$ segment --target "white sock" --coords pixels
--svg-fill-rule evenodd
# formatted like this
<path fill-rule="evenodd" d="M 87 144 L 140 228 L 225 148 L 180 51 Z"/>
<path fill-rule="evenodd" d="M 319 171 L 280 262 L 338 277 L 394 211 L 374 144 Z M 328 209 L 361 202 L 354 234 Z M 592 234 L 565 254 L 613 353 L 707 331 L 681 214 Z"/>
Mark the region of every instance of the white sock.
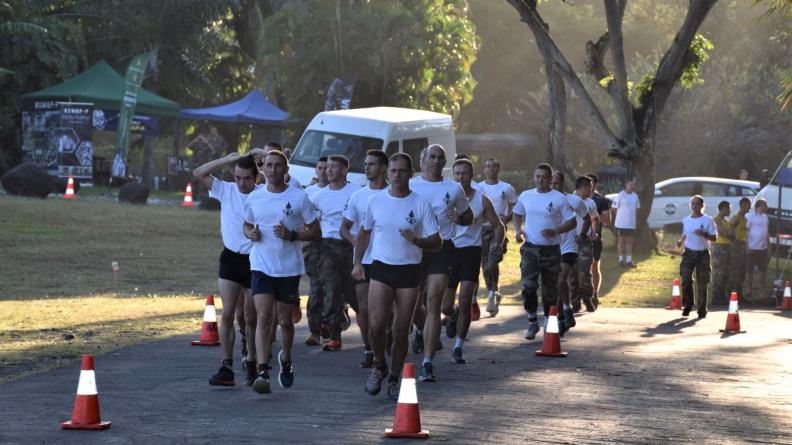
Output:
<path fill-rule="evenodd" d="M 462 347 L 464 343 L 464 339 L 457 336 L 455 339 L 454 345 L 454 349 Z"/>
<path fill-rule="evenodd" d="M 494 298 L 495 292 L 491 290 L 488 293 L 488 298 Z"/>
<path fill-rule="evenodd" d="M 629 255 L 627 256 L 626 257 L 626 261 L 628 262 L 632 262 L 632 257 L 633 256 Z"/>
<path fill-rule="evenodd" d="M 569 311 L 570 309 L 569 305 L 567 304 L 563 304 L 563 310 L 565 311 Z"/>
<path fill-rule="evenodd" d="M 529 322 L 536 322 L 537 320 L 537 313 L 535 312 L 529 312 L 528 315 L 529 318 Z"/>
<path fill-rule="evenodd" d="M 621 262 L 625 261 L 625 256 L 619 255 L 619 261 Z"/>
<path fill-rule="evenodd" d="M 424 365 L 428 363 L 431 364 L 433 359 L 426 357 L 423 358 L 423 362 L 422 364 Z"/>

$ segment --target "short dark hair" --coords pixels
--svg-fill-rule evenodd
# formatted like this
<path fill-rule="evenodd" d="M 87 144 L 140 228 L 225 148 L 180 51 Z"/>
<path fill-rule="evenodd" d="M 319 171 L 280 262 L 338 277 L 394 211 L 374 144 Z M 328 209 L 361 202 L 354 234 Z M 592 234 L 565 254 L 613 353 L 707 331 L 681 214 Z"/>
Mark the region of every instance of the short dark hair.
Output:
<path fill-rule="evenodd" d="M 317 163 L 322 162 L 327 162 L 328 160 L 328 156 L 322 156 L 318 158 Z"/>
<path fill-rule="evenodd" d="M 271 150 L 266 154 L 265 158 L 272 155 L 281 157 L 284 161 L 287 166 L 288 164 L 288 159 L 282 151 L 278 150 Z"/>
<path fill-rule="evenodd" d="M 750 204 L 751 202 L 749 198 L 747 197 L 742 197 L 739 202 L 740 206 L 741 205 L 745 202 L 749 203 Z"/>
<path fill-rule="evenodd" d="M 565 182 L 565 178 L 566 178 L 565 174 L 561 171 L 560 170 L 556 170 L 552 172 L 552 175 L 558 175 L 562 183 Z"/>
<path fill-rule="evenodd" d="M 409 154 L 399 152 L 401 153 L 395 153 L 389 157 L 389 163 L 391 163 L 398 160 L 404 160 L 406 161 L 408 165 L 408 169 L 413 172 L 413 163 L 412 159 Z"/>
<path fill-rule="evenodd" d="M 375 149 L 371 149 L 366 152 L 367 157 L 368 156 L 372 156 L 376 158 L 380 166 L 381 165 L 387 165 L 389 160 L 387 155 L 381 150 Z"/>
<path fill-rule="evenodd" d="M 341 155 L 336 154 L 328 156 L 328 161 L 331 161 L 336 162 L 342 164 L 345 168 L 349 168 L 349 162 L 348 160 L 345 156 Z"/>
<path fill-rule="evenodd" d="M 718 209 L 721 210 L 725 207 L 730 206 L 730 204 L 728 201 L 724 200 L 718 203 Z"/>
<path fill-rule="evenodd" d="M 627 185 L 625 184 L 628 182 L 633 182 L 635 181 L 634 177 L 630 176 L 628 176 L 624 178 L 623 184 Z"/>
<path fill-rule="evenodd" d="M 255 177 L 259 172 L 257 163 L 255 159 L 252 155 L 249 155 L 239 158 L 236 163 L 236 167 L 242 169 L 246 169 L 251 170 Z"/>
<path fill-rule="evenodd" d="M 281 153 L 283 149 L 280 143 L 272 141 L 274 142 L 268 142 L 266 145 L 266 147 L 270 147 L 275 150 L 281 151 Z"/>
<path fill-rule="evenodd" d="M 471 174 L 474 172 L 474 168 L 473 164 L 469 159 L 465 158 L 457 158 L 452 165 L 452 169 L 459 165 L 465 165 L 469 167 Z"/>
<path fill-rule="evenodd" d="M 576 190 L 578 190 L 587 186 L 591 186 L 592 185 L 592 181 L 590 177 L 584 176 L 580 176 L 576 179 L 575 186 Z"/>
<path fill-rule="evenodd" d="M 546 163 L 539 163 L 535 168 L 535 170 L 544 170 L 548 172 L 548 173 L 552 175 L 553 171 L 552 167 L 548 164 Z"/>
<path fill-rule="evenodd" d="M 591 173 L 587 173 L 585 176 L 589 177 L 593 183 L 598 183 L 598 176 L 593 172 L 589 172 Z"/>

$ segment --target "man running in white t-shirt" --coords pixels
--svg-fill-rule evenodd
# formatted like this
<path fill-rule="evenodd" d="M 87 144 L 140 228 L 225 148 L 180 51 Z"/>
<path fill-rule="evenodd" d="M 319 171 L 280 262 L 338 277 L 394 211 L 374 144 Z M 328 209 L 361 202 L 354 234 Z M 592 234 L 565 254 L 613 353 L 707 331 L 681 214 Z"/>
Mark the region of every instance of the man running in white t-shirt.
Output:
<path fill-rule="evenodd" d="M 324 295 L 322 322 L 328 327 L 329 338 L 323 345 L 323 351 L 339 351 L 342 347 L 341 335 L 342 325 L 345 321 L 344 304 L 349 304 L 356 313 L 359 309 L 355 292 L 355 284 L 351 276 L 353 264 L 353 246 L 341 236 L 340 229 L 349 198 L 360 186 L 347 182 L 348 160 L 342 155 L 328 155 L 327 170 L 328 186 L 317 193 L 313 203 L 319 214 L 322 233 L 319 273 Z"/>
<path fill-rule="evenodd" d="M 515 239 L 518 244 L 525 240 L 520 249 L 521 257 L 521 284 L 525 310 L 528 314 L 529 323 L 524 337 L 530 340 L 534 339 L 539 330 L 537 314 L 538 302 L 537 292 L 540 274 L 542 283 L 542 297 L 545 319 L 549 314 L 549 307 L 557 303 L 557 286 L 561 260 L 560 235 L 574 229 L 576 225 L 575 215 L 564 194 L 551 189 L 552 167 L 543 163 L 536 166 L 534 173 L 534 181 L 536 188 L 522 192 L 513 210 L 514 216 Z"/>
<path fill-rule="evenodd" d="M 693 279 L 694 271 L 696 279 L 696 286 L 698 290 L 698 319 L 705 318 L 707 313 L 707 287 L 709 283 L 711 274 L 709 244 L 716 239 L 717 230 L 713 218 L 703 213 L 704 209 L 704 199 L 699 195 L 694 195 L 690 201 L 691 215 L 686 216 L 683 220 L 683 231 L 682 236 L 677 243 L 678 248 L 684 246 L 684 252 L 681 259 L 680 268 L 683 306 L 683 316 L 688 316 L 694 304 Z"/>
<path fill-rule="evenodd" d="M 288 169 L 288 160 L 281 151 L 272 150 L 263 159 L 263 171 L 267 181 L 266 186 L 251 193 L 245 206 L 245 217 L 244 230 L 247 237 L 254 241 L 250 256 L 252 274 L 251 287 L 257 315 L 256 345 L 257 375 L 252 388 L 259 393 L 270 393 L 269 375 L 273 316 L 277 315 L 281 330 L 283 348 L 277 356 L 280 367 L 278 381 L 283 388 L 291 387 L 294 381 L 291 355 L 294 333 L 292 310 L 295 305 L 299 305 L 299 278 L 305 271 L 302 254 L 298 242 L 318 239 L 321 235 L 321 230 L 312 204 L 303 190 L 286 184 L 284 179 Z M 306 230 L 299 231 L 304 225 Z"/>
<path fill-rule="evenodd" d="M 223 307 L 219 331 L 221 343 L 222 365 L 217 373 L 210 377 L 209 384 L 215 386 L 234 386 L 233 359 L 233 346 L 235 338 L 234 321 L 235 310 L 240 311 L 242 307 L 248 306 L 244 326 L 239 327 L 245 331 L 242 341 L 247 343 L 244 348 L 245 353 L 246 384 L 251 386 L 255 373 L 254 341 L 255 331 L 255 309 L 250 294 L 251 276 L 249 258 L 252 242 L 246 238 L 242 230 L 244 219 L 244 207 L 250 193 L 261 186 L 256 186 L 258 169 L 254 159 L 249 156 L 241 157 L 235 152 L 222 158 L 214 160 L 194 169 L 193 174 L 209 191 L 209 196 L 221 202 L 221 231 L 224 247 L 219 260 L 219 272 L 218 285 Z M 219 168 L 234 163 L 234 183 L 223 181 L 212 176 L 211 173 Z"/>
<path fill-rule="evenodd" d="M 517 195 L 512 185 L 499 179 L 499 173 L 500 165 L 498 159 L 488 159 L 484 165 L 484 180 L 474 187 L 482 191 L 491 201 L 503 225 L 508 225 L 512 218 L 512 210 L 517 200 Z M 501 298 L 499 291 L 499 264 L 503 259 L 509 239 L 504 239 L 503 247 L 499 254 L 494 254 L 490 246 L 494 238 L 494 227 L 485 221 L 482 231 L 482 268 L 484 279 L 488 292 L 488 300 L 486 310 L 493 316 L 497 315 Z"/>
<path fill-rule="evenodd" d="M 473 163 L 467 159 L 459 159 L 454 162 L 452 170 L 455 179 L 463 188 L 473 214 L 473 222 L 467 226 L 455 226 L 454 252 L 452 256 L 450 277 L 445 298 L 443 302 L 445 313 L 453 311 L 454 315 L 450 317 L 446 326 L 446 335 L 455 340 L 452 352 L 452 363 L 463 364 L 467 362 L 463 357 L 463 347 L 471 322 L 471 311 L 473 296 L 479 277 L 482 253 L 482 232 L 486 221 L 493 229 L 493 242 L 489 244 L 492 256 L 500 254 L 505 236 L 505 229 L 489 198 L 479 190 L 473 189 L 471 183 L 474 172 Z M 457 310 L 453 310 L 457 287 L 459 287 L 459 305 Z"/>
<path fill-rule="evenodd" d="M 624 184 L 624 188 L 617 196 L 613 203 L 612 208 L 616 211 L 613 219 L 617 234 L 617 249 L 619 257 L 619 265 L 622 267 L 628 267 L 632 268 L 636 267 L 632 259 L 635 235 L 637 224 L 637 214 L 640 207 L 640 201 L 638 195 L 633 191 L 634 181 L 632 178 L 627 178 Z"/>
<path fill-rule="evenodd" d="M 380 193 L 373 194 L 368 200 L 366 214 L 357 238 L 353 277 L 361 281 L 365 275 L 363 258 L 371 243 L 371 277 L 368 296 L 369 304 L 370 339 L 374 354 L 374 366 L 364 388 L 371 395 L 379 394 L 382 382 L 388 376 L 387 391 L 391 400 L 398 400 L 399 378 L 406 357 L 409 338 L 409 331 L 419 294 L 422 251 L 436 251 L 442 247 L 442 240 L 439 235 L 435 213 L 429 202 L 411 190 L 409 180 L 413 174 L 412 159 L 405 153 L 396 153 L 390 157 L 388 172 L 390 187 Z M 392 330 L 393 340 L 390 373 L 385 355 L 386 339 L 385 334 L 392 306 L 394 310 Z"/>
<path fill-rule="evenodd" d="M 386 154 L 380 150 L 369 150 L 364 161 L 364 172 L 368 181 L 368 185 L 354 192 L 349 198 L 340 230 L 341 236 L 353 246 L 357 245 L 357 237 L 365 218 L 369 198 L 373 195 L 381 192 L 386 189 L 387 185 L 386 177 L 389 159 Z M 356 294 L 358 301 L 357 323 L 361 331 L 364 344 L 364 356 L 359 365 L 362 368 L 373 368 L 374 355 L 369 336 L 368 294 L 371 277 L 371 242 L 369 247 L 364 254 L 362 261 L 365 273 L 363 278 L 356 281 Z"/>
<path fill-rule="evenodd" d="M 309 346 L 320 346 L 322 335 L 322 312 L 324 297 L 323 289 L 319 277 L 319 268 L 321 240 L 307 242 L 303 244 L 303 256 L 307 275 L 309 279 L 309 292 L 306 310 L 310 334 L 304 343 Z M 326 173 L 327 157 L 323 156 L 317 160 L 315 171 L 317 182 L 305 188 L 305 192 L 313 204 L 315 202 L 316 194 L 328 185 L 328 181 Z M 328 337 L 327 327 L 325 325 L 324 337 Z"/>
<path fill-rule="evenodd" d="M 462 187 L 456 182 L 441 175 L 446 163 L 445 149 L 436 143 L 426 148 L 422 157 L 425 170 L 423 174 L 410 180 L 410 189 L 424 198 L 431 204 L 435 212 L 443 244 L 442 250 L 434 252 L 425 252 L 422 261 L 422 268 L 425 278 L 426 306 L 426 316 L 422 329 L 416 329 L 416 336 L 424 336 L 424 357 L 422 366 L 416 378 L 422 382 L 435 382 L 436 378 L 433 371 L 432 359 L 440 341 L 441 321 L 441 306 L 448 282 L 451 262 L 454 251 L 453 239 L 456 225 L 469 225 L 472 221 L 473 215 Z M 421 327 L 419 319 L 417 325 Z M 448 316 L 454 315 L 447 312 Z"/>

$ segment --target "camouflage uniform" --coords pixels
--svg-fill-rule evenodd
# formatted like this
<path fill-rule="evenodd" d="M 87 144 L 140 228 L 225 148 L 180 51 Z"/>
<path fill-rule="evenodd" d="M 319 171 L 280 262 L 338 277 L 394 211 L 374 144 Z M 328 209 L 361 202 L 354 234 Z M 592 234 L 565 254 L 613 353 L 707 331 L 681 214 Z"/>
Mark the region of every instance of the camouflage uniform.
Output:
<path fill-rule="evenodd" d="M 543 307 L 546 315 L 549 314 L 549 307 L 557 303 L 557 284 L 560 271 L 561 255 L 559 245 L 545 246 L 534 245 L 527 242 L 520 247 L 521 259 L 521 293 L 523 297 L 525 310 L 529 313 L 536 313 L 538 306 L 538 300 L 537 291 L 539 287 L 539 278 L 541 275 L 542 297 Z"/>
<path fill-rule="evenodd" d="M 732 290 L 729 288 L 730 282 L 730 276 L 731 271 L 730 264 L 731 244 L 723 244 L 713 243 L 711 255 L 712 267 L 712 298 L 714 303 L 725 303 L 728 299 L 728 293 Z"/>
<path fill-rule="evenodd" d="M 687 249 L 683 253 L 680 265 L 681 285 L 683 307 L 694 307 L 693 276 L 695 270 L 695 280 L 698 291 L 698 313 L 706 312 L 707 308 L 707 287 L 709 283 L 711 271 L 710 266 L 710 255 L 708 250 L 698 251 Z"/>
<path fill-rule="evenodd" d="M 481 261 L 483 274 L 487 290 L 495 292 L 499 290 L 499 264 L 503 259 L 508 243 L 508 239 L 504 239 L 503 248 L 503 252 L 499 255 L 493 255 L 490 250 L 494 235 L 494 230 L 489 223 L 483 225 L 481 233 L 482 243 L 482 250 Z"/>
<path fill-rule="evenodd" d="M 590 300 L 593 296 L 593 279 L 591 273 L 591 268 L 593 261 L 593 241 L 587 237 L 583 242 L 578 244 L 578 257 L 577 262 L 570 273 L 568 281 L 570 294 L 570 302 L 572 306 L 579 305 L 581 301 Z M 577 282 L 580 275 L 582 275 L 582 283 Z"/>
<path fill-rule="evenodd" d="M 741 292 L 746 272 L 746 242 L 741 240 L 733 240 L 731 244 L 729 262 L 729 266 L 730 270 L 729 275 L 729 285 L 727 289 L 729 292 L 734 291 Z"/>
<path fill-rule="evenodd" d="M 303 253 L 305 266 L 309 281 L 309 296 L 307 306 L 307 315 L 310 332 L 319 337 L 322 317 L 322 312 L 324 297 L 324 291 L 319 276 L 320 248 L 322 242 L 320 240 L 306 243 L 303 247 Z"/>
<path fill-rule="evenodd" d="M 329 238 L 325 238 L 321 242 L 319 268 L 319 276 L 324 293 L 322 320 L 328 326 L 331 340 L 340 340 L 344 315 L 343 311 L 345 301 L 357 312 L 358 307 L 354 280 L 351 275 L 353 264 L 353 246 L 346 241 Z"/>

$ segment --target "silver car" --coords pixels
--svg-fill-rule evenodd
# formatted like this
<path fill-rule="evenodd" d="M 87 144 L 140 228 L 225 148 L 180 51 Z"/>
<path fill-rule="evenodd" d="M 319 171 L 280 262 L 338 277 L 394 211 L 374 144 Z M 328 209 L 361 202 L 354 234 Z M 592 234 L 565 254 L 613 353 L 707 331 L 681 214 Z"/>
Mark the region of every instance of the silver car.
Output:
<path fill-rule="evenodd" d="M 731 205 L 733 214 L 739 208 L 739 200 L 743 197 L 747 197 L 752 200 L 759 190 L 759 182 L 732 179 L 708 177 L 680 177 L 669 179 L 656 183 L 651 212 L 648 219 L 648 224 L 651 229 L 661 229 L 667 225 L 681 224 L 682 220 L 691 213 L 689 203 L 692 196 L 697 194 L 703 196 L 705 203 L 705 213 L 715 217 L 718 211 L 717 206 L 722 201 L 728 201 Z M 606 196 L 612 200 L 617 194 L 610 194 Z"/>

